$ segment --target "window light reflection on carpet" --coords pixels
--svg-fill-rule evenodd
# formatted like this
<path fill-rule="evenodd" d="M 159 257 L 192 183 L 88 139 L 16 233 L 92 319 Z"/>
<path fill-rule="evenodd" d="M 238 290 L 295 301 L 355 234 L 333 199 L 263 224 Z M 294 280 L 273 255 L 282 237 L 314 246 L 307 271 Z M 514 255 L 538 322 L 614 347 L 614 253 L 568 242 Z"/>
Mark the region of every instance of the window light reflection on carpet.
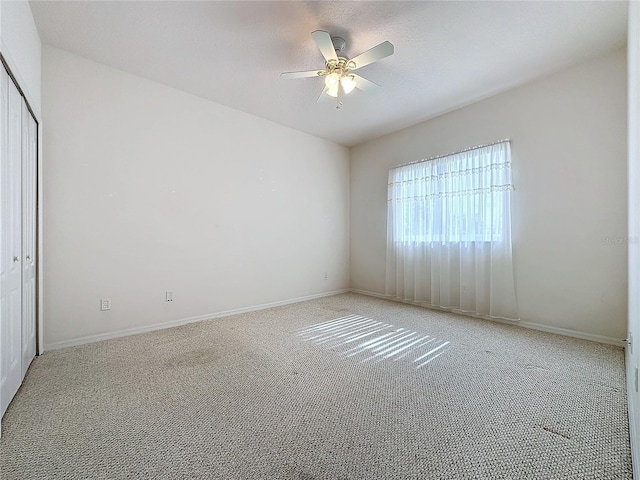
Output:
<path fill-rule="evenodd" d="M 388 360 L 409 362 L 417 369 L 420 369 L 447 351 L 451 346 L 450 342 L 442 340 L 404 328 L 397 328 L 393 325 L 358 315 L 354 314 L 315 324 L 297 331 L 297 335 L 308 341 L 328 349 L 338 351 L 343 358 L 361 358 L 361 363 Z"/>

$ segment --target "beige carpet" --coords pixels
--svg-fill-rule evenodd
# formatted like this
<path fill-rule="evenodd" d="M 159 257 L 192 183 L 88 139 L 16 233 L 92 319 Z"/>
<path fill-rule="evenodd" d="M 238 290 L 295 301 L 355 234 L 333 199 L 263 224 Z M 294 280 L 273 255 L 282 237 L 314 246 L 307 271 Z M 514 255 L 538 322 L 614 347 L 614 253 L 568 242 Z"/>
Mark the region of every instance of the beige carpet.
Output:
<path fill-rule="evenodd" d="M 481 479 L 631 479 L 631 466 L 622 349 L 356 295 L 346 294 L 283 307 L 46 353 L 35 360 L 22 387 L 3 419 L 0 446 L 0 479 L 11 479 Z"/>

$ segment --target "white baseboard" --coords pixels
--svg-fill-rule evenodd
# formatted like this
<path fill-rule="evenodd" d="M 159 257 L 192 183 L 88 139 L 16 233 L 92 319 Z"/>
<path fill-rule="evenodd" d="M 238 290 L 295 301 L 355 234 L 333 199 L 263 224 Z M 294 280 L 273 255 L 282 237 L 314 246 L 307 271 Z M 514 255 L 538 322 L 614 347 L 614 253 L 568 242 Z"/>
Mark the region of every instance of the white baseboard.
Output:
<path fill-rule="evenodd" d="M 184 325 L 191 323 L 276 307 L 315 299 L 350 292 L 402 303 L 420 306 L 426 308 L 437 309 L 417 303 L 404 301 L 379 293 L 357 289 L 342 289 L 339 290 L 263 304 L 174 320 L 170 321 L 110 332 L 45 344 L 45 350 L 52 350 L 81 345 L 131 335 Z M 524 321 L 509 321 L 463 314 L 471 317 L 494 321 L 576 338 L 623 347 L 625 342 L 615 338 L 587 333 Z"/>
<path fill-rule="evenodd" d="M 471 315 L 463 313 L 453 312 L 459 314 L 471 317 L 503 323 L 565 336 L 592 341 L 599 343 L 608 344 L 622 347 L 626 346 L 623 340 L 611 337 L 593 334 L 541 324 L 525 321 L 516 321 L 502 320 L 488 317 Z M 383 294 L 357 289 L 351 289 L 350 292 L 370 296 L 402 303 L 409 304 L 440 311 L 441 310 L 415 302 L 404 301 Z M 441 311 L 448 311 L 443 309 Z"/>
<path fill-rule="evenodd" d="M 572 337 L 592 341 L 599 343 L 612 345 L 620 347 L 625 347 L 625 342 L 621 339 L 605 336 L 593 334 L 562 328 L 549 326 L 526 321 L 522 321 L 516 324 L 523 327 L 547 332 Z"/>
<path fill-rule="evenodd" d="M 202 315 L 132 328 L 88 336 L 67 340 L 45 344 L 45 350 L 52 350 L 81 345 L 116 338 L 174 327 L 206 320 L 219 318 L 281 306 L 350 292 L 349 288 L 328 292 L 316 294 L 263 304 Z"/>

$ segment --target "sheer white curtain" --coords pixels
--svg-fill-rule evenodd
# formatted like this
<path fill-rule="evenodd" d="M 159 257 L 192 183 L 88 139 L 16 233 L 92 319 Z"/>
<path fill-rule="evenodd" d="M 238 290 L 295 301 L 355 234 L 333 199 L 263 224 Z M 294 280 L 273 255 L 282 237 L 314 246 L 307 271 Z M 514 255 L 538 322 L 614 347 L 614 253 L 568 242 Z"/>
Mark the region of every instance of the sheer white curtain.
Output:
<path fill-rule="evenodd" d="M 388 200 L 386 287 L 387 295 L 403 300 L 470 314 L 513 320 L 519 319 L 516 304 L 512 258 L 510 199 L 513 188 L 511 176 L 510 143 L 507 141 L 447 156 L 394 168 L 389 171 Z"/>

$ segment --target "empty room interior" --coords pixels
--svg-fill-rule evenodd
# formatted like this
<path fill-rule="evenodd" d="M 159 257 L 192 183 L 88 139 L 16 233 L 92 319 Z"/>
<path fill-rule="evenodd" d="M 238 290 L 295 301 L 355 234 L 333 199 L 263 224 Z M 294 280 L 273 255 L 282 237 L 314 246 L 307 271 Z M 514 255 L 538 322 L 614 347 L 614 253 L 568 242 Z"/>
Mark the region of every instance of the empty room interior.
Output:
<path fill-rule="evenodd" d="M 482 2 L 396 1 L 1 1 L 0 8 L 1 101 L 0 106 L 0 477 L 4 479 L 580 479 L 640 479 L 640 397 L 638 391 L 640 324 L 640 5 L 634 1 Z"/>

